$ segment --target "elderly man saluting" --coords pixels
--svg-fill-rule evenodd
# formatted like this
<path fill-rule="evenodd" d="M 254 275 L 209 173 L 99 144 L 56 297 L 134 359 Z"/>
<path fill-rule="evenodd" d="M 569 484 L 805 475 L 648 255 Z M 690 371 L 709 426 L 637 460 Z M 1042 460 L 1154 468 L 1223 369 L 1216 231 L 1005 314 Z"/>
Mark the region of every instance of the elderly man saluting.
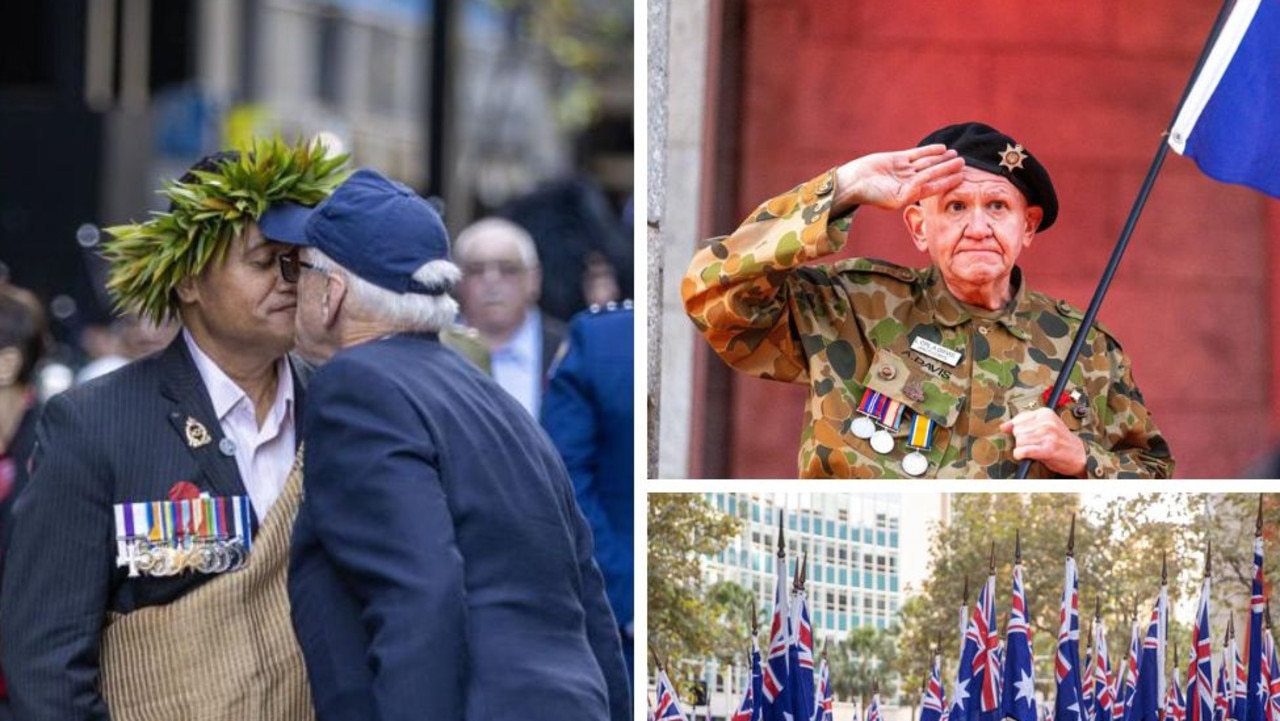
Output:
<path fill-rule="evenodd" d="M 285 276 L 298 281 L 298 352 L 322 365 L 313 375 L 303 422 L 306 491 L 294 532 L 289 584 L 292 613 L 320 721 L 394 721 L 398 719 L 629 719 L 629 685 L 618 633 L 592 553 L 591 533 L 574 501 L 572 485 L 554 447 L 520 403 L 437 339 L 437 332 L 454 320 L 458 305 L 448 294 L 462 273 L 449 259 L 447 234 L 437 213 L 410 190 L 369 170 L 359 170 L 315 209 L 284 204 L 265 213 L 260 224 L 266 238 L 307 247 L 285 257 Z"/>
<path fill-rule="evenodd" d="M 811 392 L 801 439 L 801 477 L 1012 477 L 1020 460 L 1034 459 L 1033 473 L 1071 477 L 1165 477 L 1175 465 L 1133 379 L 1129 360 L 1105 327 L 1093 326 L 1063 395 L 1051 403 L 1047 397 L 1083 314 L 1068 304 L 1029 290 L 1016 263 L 1022 251 L 1057 219 L 1057 198 L 1046 170 L 1025 148 L 1008 136 L 980 123 L 966 123 L 935 130 L 914 149 L 860 157 L 761 204 L 731 236 L 714 240 L 695 256 L 681 287 L 686 310 L 716 352 L 733 367 L 763 378 L 809 384 Z M 853 210 L 862 204 L 902 211 L 913 244 L 932 262 L 918 270 L 864 258 L 808 267 L 803 263 L 836 252 L 845 244 Z"/>

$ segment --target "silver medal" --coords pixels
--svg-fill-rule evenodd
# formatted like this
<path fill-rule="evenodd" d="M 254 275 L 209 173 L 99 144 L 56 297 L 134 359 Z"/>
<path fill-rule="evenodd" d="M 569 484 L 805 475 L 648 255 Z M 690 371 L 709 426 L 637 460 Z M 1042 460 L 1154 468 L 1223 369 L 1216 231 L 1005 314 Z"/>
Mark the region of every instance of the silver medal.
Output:
<path fill-rule="evenodd" d="M 887 430 L 879 429 L 874 432 L 871 437 L 870 442 L 871 447 L 878 453 L 885 454 L 892 452 L 894 445 L 893 437 Z"/>
<path fill-rule="evenodd" d="M 920 476 L 928 470 L 929 463 L 926 457 L 918 451 L 913 451 L 904 457 L 901 464 L 903 471 L 912 476 Z"/>
<path fill-rule="evenodd" d="M 858 438 L 866 440 L 871 438 L 875 432 L 876 428 L 874 423 L 868 416 L 860 416 L 852 422 L 851 431 Z"/>

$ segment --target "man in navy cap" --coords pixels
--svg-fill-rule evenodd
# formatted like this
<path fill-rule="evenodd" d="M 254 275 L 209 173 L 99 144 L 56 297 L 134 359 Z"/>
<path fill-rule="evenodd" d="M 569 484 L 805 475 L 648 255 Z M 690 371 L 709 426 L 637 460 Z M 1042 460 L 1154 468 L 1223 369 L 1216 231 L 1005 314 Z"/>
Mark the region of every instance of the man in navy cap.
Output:
<path fill-rule="evenodd" d="M 592 554 L 591 532 L 573 500 L 573 489 L 556 451 L 516 400 L 438 340 L 437 332 L 455 318 L 458 304 L 448 295 L 461 273 L 449 259 L 447 232 L 433 208 L 410 190 L 370 170 L 359 170 L 315 209 L 284 205 L 265 213 L 260 223 L 265 237 L 303 247 L 282 259 L 281 272 L 298 283 L 298 352 L 322 366 L 313 374 L 303 421 L 305 496 L 295 528 L 289 581 L 292 612 L 320 721 L 355 720 L 549 718 L 622 720 L 630 717 L 629 687 L 619 637 Z"/>
<path fill-rule="evenodd" d="M 739 370 L 768 379 L 808 384 L 811 388 L 800 452 L 800 475 L 811 477 L 1012 477 L 1020 460 L 1032 458 L 1034 474 L 1073 477 L 1155 477 L 1171 475 L 1174 461 L 1134 382 L 1129 360 L 1105 326 L 1094 324 L 1064 395 L 1047 398 L 1083 315 L 1068 304 L 1029 290 L 1016 260 L 1058 217 L 1058 200 L 1045 168 L 1021 143 L 989 126 L 971 122 L 945 127 L 927 135 L 915 149 L 868 155 L 849 162 L 760 205 L 730 237 L 713 239 L 695 256 L 681 286 L 687 312 L 719 356 Z M 863 257 L 826 266 L 804 267 L 805 262 L 840 251 L 845 243 L 853 211 L 864 204 L 901 212 L 913 243 L 931 262 L 916 270 Z"/>

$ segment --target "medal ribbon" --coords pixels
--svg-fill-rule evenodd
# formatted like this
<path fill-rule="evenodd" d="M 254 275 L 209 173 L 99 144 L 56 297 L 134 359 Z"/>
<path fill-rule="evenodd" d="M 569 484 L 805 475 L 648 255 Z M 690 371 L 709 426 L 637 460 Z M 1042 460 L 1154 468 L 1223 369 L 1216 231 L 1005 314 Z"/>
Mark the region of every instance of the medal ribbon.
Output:
<path fill-rule="evenodd" d="M 902 403 L 867 387 L 858 407 L 859 412 L 871 418 L 877 423 L 892 431 L 896 432 L 902 420 L 905 408 Z"/>
<path fill-rule="evenodd" d="M 907 441 L 907 446 L 927 453 L 931 447 L 935 430 L 937 426 L 930 418 L 917 412 L 912 419 Z"/>

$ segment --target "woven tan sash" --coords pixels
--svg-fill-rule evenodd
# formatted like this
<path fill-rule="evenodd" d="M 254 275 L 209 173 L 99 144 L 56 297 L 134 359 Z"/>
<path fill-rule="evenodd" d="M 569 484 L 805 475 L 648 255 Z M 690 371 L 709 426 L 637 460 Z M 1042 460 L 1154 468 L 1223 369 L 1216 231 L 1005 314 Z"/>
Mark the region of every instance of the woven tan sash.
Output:
<path fill-rule="evenodd" d="M 260 527 L 246 568 L 221 575 L 171 604 L 144 608 L 125 615 L 110 614 L 103 636 L 101 656 L 101 687 L 113 721 L 313 721 L 314 715 L 301 652 L 292 629 L 286 583 L 289 541 L 301 494 L 301 463 L 296 462 L 280 495 Z"/>

